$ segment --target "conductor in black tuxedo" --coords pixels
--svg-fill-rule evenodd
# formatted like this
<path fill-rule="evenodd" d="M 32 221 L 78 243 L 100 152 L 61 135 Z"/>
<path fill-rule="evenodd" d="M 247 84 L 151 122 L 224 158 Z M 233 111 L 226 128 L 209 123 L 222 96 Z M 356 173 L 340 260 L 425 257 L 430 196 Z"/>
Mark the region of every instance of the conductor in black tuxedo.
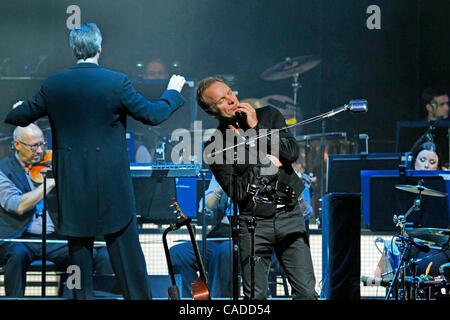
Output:
<path fill-rule="evenodd" d="M 30 100 L 17 102 L 7 116 L 5 122 L 14 125 L 25 126 L 44 116 L 48 116 L 52 133 L 53 154 L 52 163 L 56 185 L 57 197 L 60 210 L 58 224 L 58 231 L 68 238 L 70 263 L 77 266 L 81 269 L 80 280 L 81 286 L 75 286 L 74 299 L 94 299 L 92 273 L 92 251 L 95 236 L 104 235 L 114 272 L 118 280 L 125 299 L 151 299 L 151 294 L 144 255 L 139 240 L 136 219 L 135 199 L 132 184 L 126 147 L 126 119 L 128 115 L 148 125 L 158 125 L 169 117 L 186 102 L 180 93 L 185 81 L 183 76 L 174 75 L 170 78 L 167 88 L 158 101 L 150 102 L 135 90 L 126 75 L 100 67 L 98 62 L 102 49 L 101 45 L 102 39 L 101 32 L 95 23 L 90 23 L 70 31 L 69 42 L 77 61 L 76 65 L 67 71 L 53 75 L 45 79 L 39 91 Z"/>

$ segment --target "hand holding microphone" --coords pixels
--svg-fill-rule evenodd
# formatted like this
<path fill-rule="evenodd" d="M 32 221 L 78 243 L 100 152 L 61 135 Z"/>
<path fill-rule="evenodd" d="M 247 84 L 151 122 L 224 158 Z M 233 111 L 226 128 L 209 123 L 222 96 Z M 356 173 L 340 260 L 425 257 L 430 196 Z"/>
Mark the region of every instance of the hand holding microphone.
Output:
<path fill-rule="evenodd" d="M 182 89 L 186 81 L 184 77 L 179 75 L 172 75 L 172 76 L 169 81 L 167 88 L 167 90 L 175 90 L 179 92 L 181 92 Z"/>
<path fill-rule="evenodd" d="M 246 103 L 240 103 L 237 108 L 237 114 L 241 113 L 241 114 L 237 116 L 245 117 L 245 120 L 250 128 L 254 128 L 258 123 L 258 121 L 256 111 L 250 104 Z"/>

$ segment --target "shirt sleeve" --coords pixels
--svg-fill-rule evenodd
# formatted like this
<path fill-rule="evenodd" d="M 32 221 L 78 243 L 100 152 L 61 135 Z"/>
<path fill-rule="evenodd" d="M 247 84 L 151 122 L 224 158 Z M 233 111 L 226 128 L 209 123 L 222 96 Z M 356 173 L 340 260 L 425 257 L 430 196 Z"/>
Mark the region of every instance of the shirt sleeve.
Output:
<path fill-rule="evenodd" d="M 17 213 L 18 207 L 20 202 L 23 195 L 20 189 L 18 189 L 12 181 L 0 170 L 0 206 L 5 210 L 9 212 Z"/>
<path fill-rule="evenodd" d="M 205 192 L 205 204 L 207 200 L 212 194 L 213 194 L 216 189 L 220 186 L 216 179 L 213 174 L 213 176 L 206 191 Z M 203 197 L 202 197 L 199 202 L 198 209 L 199 207 L 199 212 L 202 212 L 203 208 Z"/>

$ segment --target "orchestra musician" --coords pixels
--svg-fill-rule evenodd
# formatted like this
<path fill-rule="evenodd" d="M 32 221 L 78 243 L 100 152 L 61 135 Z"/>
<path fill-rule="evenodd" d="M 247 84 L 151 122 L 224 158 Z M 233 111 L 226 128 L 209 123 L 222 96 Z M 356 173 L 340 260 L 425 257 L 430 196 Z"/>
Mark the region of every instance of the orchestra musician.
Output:
<path fill-rule="evenodd" d="M 36 175 L 34 170 L 44 156 L 46 146 L 43 133 L 37 125 L 31 124 L 26 127 L 16 127 L 13 134 L 14 154 L 0 160 L 0 238 L 5 239 L 42 239 L 43 183 L 42 175 Z M 23 297 L 25 292 L 26 271 L 32 261 L 41 260 L 41 243 L 27 242 L 12 242 L 0 241 L 0 257 L 4 269 L 5 281 L 5 292 L 7 297 Z M 47 212 L 46 227 L 48 239 L 62 240 L 55 227 L 58 221 L 57 208 L 54 190 L 55 182 L 53 178 L 47 178 L 46 192 L 49 206 Z M 66 243 L 48 243 L 46 251 L 47 260 L 53 262 L 58 269 L 65 270 L 69 264 L 68 247 Z M 94 273 L 104 275 L 113 273 L 106 247 L 94 249 Z"/>
<path fill-rule="evenodd" d="M 427 121 L 435 121 L 439 119 L 446 120 L 448 119 L 449 111 L 449 99 L 447 91 L 441 88 L 437 87 L 429 87 L 424 90 L 422 94 L 422 102 L 427 112 Z"/>
<path fill-rule="evenodd" d="M 433 277 L 439 276 L 439 268 L 442 264 L 450 262 L 450 249 L 448 248 L 443 250 L 431 249 L 429 253 L 421 252 L 414 247 L 413 246 L 411 256 L 420 260 L 417 266 L 417 271 L 418 275 L 426 274 Z M 414 154 L 412 162 L 414 166 L 414 170 L 447 170 L 446 168 L 442 167 L 439 155 L 439 151 L 434 143 L 430 141 L 421 144 Z"/>

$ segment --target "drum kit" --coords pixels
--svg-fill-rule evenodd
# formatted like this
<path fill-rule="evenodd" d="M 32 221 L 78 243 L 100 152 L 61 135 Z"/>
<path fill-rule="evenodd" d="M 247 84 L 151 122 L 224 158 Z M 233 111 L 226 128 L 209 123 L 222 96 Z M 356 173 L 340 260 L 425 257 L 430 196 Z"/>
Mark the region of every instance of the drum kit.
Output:
<path fill-rule="evenodd" d="M 300 110 L 299 95 L 298 91 L 302 86 L 299 81 L 300 75 L 313 69 L 320 64 L 320 58 L 313 55 L 308 55 L 304 56 L 300 56 L 292 58 L 287 56 L 284 61 L 278 63 L 270 67 L 260 74 L 261 79 L 268 81 L 273 81 L 291 78 L 293 81 L 291 85 L 293 89 L 293 99 L 282 95 L 275 95 L 267 96 L 259 100 L 261 105 L 271 105 L 279 109 L 288 121 L 288 124 L 293 124 L 302 120 L 298 117 L 302 115 Z"/>
<path fill-rule="evenodd" d="M 397 300 L 415 300 L 423 293 L 425 299 L 430 299 L 432 295 L 432 291 L 440 292 L 439 289 L 445 289 L 445 296 L 450 295 L 450 278 L 449 273 L 450 267 L 450 263 L 446 263 L 440 266 L 439 270 L 443 278 L 433 279 L 423 278 L 417 275 L 417 265 L 422 261 L 431 258 L 439 253 L 449 250 L 450 234 L 450 229 L 430 228 L 415 228 L 410 226 L 411 224 L 406 222 L 408 215 L 420 208 L 422 196 L 441 197 L 446 197 L 448 194 L 425 187 L 421 178 L 416 185 L 396 185 L 395 188 L 401 190 L 412 193 L 417 194 L 417 197 L 408 211 L 403 215 L 394 215 L 393 220 L 396 226 L 400 228 L 400 235 L 397 236 L 401 242 L 400 249 L 400 261 L 396 269 L 381 275 L 383 276 L 394 273 L 394 275 L 390 282 L 389 289 L 385 298 L 386 300 L 390 299 L 391 295 Z M 408 252 L 413 246 L 420 251 L 428 254 L 419 258 L 413 258 L 407 261 Z M 406 271 L 409 267 L 411 271 L 411 276 L 406 277 Z M 435 253 L 429 253 L 431 249 L 435 249 Z"/>

